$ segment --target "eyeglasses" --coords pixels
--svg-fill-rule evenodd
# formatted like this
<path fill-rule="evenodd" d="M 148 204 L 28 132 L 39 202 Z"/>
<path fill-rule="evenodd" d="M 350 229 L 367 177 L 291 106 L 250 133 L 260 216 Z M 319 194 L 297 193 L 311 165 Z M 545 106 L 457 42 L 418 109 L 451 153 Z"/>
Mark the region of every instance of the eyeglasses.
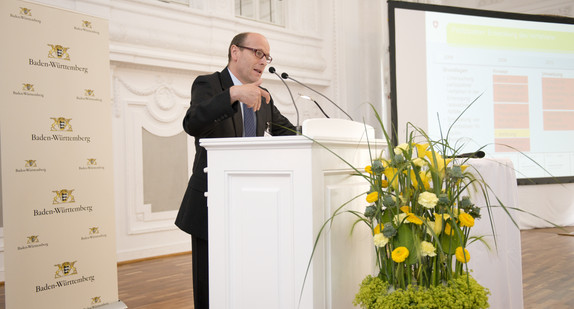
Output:
<path fill-rule="evenodd" d="M 253 51 L 256 57 L 260 59 L 264 58 L 265 57 L 267 63 L 270 64 L 272 61 L 272 57 L 265 54 L 262 50 L 248 47 L 237 45 L 236 45 L 237 47 L 247 49 Z"/>

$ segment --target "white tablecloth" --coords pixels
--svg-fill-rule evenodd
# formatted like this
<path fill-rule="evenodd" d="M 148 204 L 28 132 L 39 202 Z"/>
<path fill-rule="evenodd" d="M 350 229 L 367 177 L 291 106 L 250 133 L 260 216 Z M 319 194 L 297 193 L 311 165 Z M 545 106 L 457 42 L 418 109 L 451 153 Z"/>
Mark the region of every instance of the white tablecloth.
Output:
<path fill-rule="evenodd" d="M 476 236 L 483 235 L 489 235 L 486 239 L 491 247 L 490 251 L 480 242 L 476 242 L 468 247 L 471 258 L 468 265 L 473 271 L 472 276 L 482 285 L 490 289 L 491 294 L 489 301 L 491 308 L 496 309 L 523 308 L 521 249 L 520 230 L 514 224 L 504 210 L 500 206 L 497 198 L 507 207 L 517 207 L 517 186 L 515 173 L 511 161 L 503 159 L 471 159 L 469 168 L 480 180 L 480 176 L 490 186 L 489 195 L 490 204 L 497 207 L 492 207 L 490 215 L 485 207 L 481 209 L 482 218 L 476 221 L 471 234 Z M 471 198 L 475 205 L 481 207 L 485 206 L 483 194 L 479 192 L 471 192 Z M 495 230 L 497 248 L 492 235 L 491 221 L 491 217 Z M 517 216 L 516 212 L 510 212 L 516 220 Z"/>

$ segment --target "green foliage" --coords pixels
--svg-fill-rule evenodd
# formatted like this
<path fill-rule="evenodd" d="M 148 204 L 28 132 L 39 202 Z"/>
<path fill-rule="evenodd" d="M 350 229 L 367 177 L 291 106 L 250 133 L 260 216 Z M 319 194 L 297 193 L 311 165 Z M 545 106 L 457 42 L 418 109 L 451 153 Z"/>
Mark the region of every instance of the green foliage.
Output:
<path fill-rule="evenodd" d="M 409 308 L 432 309 L 476 309 L 489 308 L 488 300 L 489 290 L 483 287 L 479 284 L 470 276 L 463 275 L 448 281 L 448 283 L 435 286 L 431 286 L 427 288 L 411 285 L 404 289 L 393 290 L 388 283 L 377 277 L 367 276 L 360 285 L 359 291 L 356 295 L 353 304 L 365 309 L 396 309 Z"/>

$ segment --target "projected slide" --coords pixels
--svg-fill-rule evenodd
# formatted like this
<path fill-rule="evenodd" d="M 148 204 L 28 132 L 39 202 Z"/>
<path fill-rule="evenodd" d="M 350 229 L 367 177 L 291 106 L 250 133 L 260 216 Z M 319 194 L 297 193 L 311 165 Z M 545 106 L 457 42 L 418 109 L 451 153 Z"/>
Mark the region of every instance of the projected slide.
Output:
<path fill-rule="evenodd" d="M 574 26 L 570 25 L 461 15 L 433 12 L 424 13 L 426 62 L 427 121 L 429 134 L 434 138 L 440 137 L 440 129 L 445 134 L 449 126 L 476 97 L 481 96 L 458 121 L 451 131 L 451 140 L 464 143 L 463 152 L 472 152 L 484 145 L 489 145 L 483 150 L 495 157 L 507 157 L 512 159 L 518 171 L 517 178 L 550 177 L 545 169 L 554 176 L 574 176 Z M 538 166 L 519 152 L 529 156 L 544 167 Z"/>

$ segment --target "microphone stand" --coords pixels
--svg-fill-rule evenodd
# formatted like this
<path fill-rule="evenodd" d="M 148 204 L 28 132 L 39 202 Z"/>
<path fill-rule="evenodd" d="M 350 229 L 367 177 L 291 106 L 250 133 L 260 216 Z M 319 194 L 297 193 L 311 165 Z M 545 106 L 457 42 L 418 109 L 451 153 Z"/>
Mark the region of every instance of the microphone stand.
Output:
<path fill-rule="evenodd" d="M 272 67 L 269 67 L 269 72 L 276 75 L 283 83 L 287 89 L 291 98 L 293 104 L 295 108 L 297 119 L 296 127 L 297 135 L 300 135 L 301 133 L 301 129 L 299 117 L 299 111 L 296 104 L 291 91 L 287 84 L 286 83 L 276 71 L 274 67 L 270 66 Z"/>

